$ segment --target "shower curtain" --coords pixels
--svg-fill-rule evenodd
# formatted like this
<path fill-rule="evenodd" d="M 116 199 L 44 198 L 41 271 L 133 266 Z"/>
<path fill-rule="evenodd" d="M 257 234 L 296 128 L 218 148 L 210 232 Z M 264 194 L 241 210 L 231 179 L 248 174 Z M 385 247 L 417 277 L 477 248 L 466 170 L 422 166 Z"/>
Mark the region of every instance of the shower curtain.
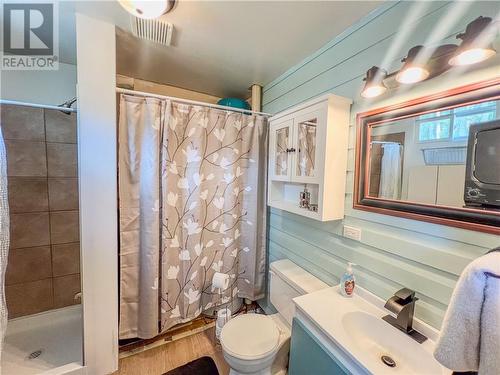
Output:
<path fill-rule="evenodd" d="M 205 310 L 238 297 L 255 300 L 263 297 L 265 280 L 266 176 L 267 129 L 266 117 L 185 104 L 180 102 L 122 95 L 120 101 L 119 140 L 120 256 L 120 338 L 140 337 L 151 338 L 177 324 L 192 320 Z M 220 294 L 210 286 L 215 271 L 230 275 L 230 286 Z"/>
<path fill-rule="evenodd" d="M 2 130 L 0 124 L 0 360 L 2 352 L 4 335 L 7 327 L 7 311 L 5 295 L 5 275 L 8 259 L 9 239 L 9 212 L 7 186 L 7 160 L 6 151 L 3 139 Z"/>
<path fill-rule="evenodd" d="M 381 163 L 381 171 L 379 191 L 379 197 L 389 199 L 400 199 L 401 193 L 402 155 L 402 146 L 397 143 L 388 143 L 383 145 L 383 155 Z"/>

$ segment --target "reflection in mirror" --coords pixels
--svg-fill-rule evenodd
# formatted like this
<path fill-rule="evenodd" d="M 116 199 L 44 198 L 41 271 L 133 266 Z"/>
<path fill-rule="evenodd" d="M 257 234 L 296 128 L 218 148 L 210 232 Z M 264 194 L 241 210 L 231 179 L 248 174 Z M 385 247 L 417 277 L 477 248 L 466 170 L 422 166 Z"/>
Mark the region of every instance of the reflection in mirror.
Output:
<path fill-rule="evenodd" d="M 316 144 L 316 137 L 317 119 L 315 118 L 298 124 L 298 148 L 297 176 L 314 176 Z"/>
<path fill-rule="evenodd" d="M 500 118 L 500 103 L 497 99 L 444 110 L 439 110 L 380 124 L 375 124 L 370 128 L 367 195 L 371 197 L 425 204 L 461 208 L 465 206 L 464 192 L 469 129 L 471 125 L 484 123 Z"/>
<path fill-rule="evenodd" d="M 289 130 L 288 126 L 283 128 L 278 129 L 276 133 L 276 146 L 275 144 L 276 149 L 275 170 L 275 175 L 280 176 L 286 176 L 288 173 L 288 150 Z"/>

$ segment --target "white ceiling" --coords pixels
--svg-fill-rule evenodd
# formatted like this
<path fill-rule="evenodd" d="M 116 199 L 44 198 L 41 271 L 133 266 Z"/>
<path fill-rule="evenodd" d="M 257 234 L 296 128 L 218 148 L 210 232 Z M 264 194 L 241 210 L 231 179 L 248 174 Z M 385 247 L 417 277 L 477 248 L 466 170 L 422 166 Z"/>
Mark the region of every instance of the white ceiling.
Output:
<path fill-rule="evenodd" d="M 164 83 L 219 96 L 248 96 L 248 87 L 253 83 L 266 84 L 309 55 L 380 5 L 380 1 L 190 1 L 180 0 L 172 12 L 162 17 L 174 25 L 173 45 L 169 47 L 139 40 L 131 35 L 128 15 L 116 1 L 84 1 L 61 4 L 61 41 L 61 60 L 71 62 L 75 60 L 74 47 L 64 41 L 71 32 L 71 14 L 76 10 L 114 23 L 123 30 L 117 30 L 117 69 L 119 73 L 147 80 Z"/>

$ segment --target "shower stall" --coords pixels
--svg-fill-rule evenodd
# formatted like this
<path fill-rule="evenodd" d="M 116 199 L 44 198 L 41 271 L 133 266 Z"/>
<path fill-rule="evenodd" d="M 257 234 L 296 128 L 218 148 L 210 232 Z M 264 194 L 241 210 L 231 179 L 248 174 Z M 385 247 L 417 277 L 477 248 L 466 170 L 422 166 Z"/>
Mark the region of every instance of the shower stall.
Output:
<path fill-rule="evenodd" d="M 80 245 L 76 110 L 71 107 L 73 99 L 60 106 L 46 106 L 1 100 L 0 113 L 1 142 L 4 146 L 0 161 L 2 173 L 0 191 L 7 194 L 3 196 L 1 211 L 4 220 L 1 226 L 2 244 L 10 244 L 6 248 L 9 257 L 2 257 L 3 269 L 7 260 L 6 271 L 0 281 L 3 290 L 2 297 L 8 312 L 8 322 L 2 321 L 3 343 L 0 347 L 1 353 L 0 374 L 5 375 L 57 374 L 77 374 L 83 367 L 83 338 L 82 300 L 80 270 Z"/>

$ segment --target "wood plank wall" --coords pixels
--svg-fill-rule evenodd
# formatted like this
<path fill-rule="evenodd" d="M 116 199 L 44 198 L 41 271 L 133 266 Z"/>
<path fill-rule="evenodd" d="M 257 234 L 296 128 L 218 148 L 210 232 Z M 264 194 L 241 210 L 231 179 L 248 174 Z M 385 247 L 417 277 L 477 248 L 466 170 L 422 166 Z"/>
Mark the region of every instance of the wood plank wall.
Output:
<path fill-rule="evenodd" d="M 453 289 L 459 274 L 468 263 L 488 250 L 500 244 L 500 237 L 394 217 L 353 210 L 352 203 L 355 137 L 355 115 L 366 108 L 380 105 L 364 102 L 359 95 L 364 74 L 372 65 L 380 65 L 390 70 L 400 67 L 400 60 L 411 46 L 455 41 L 455 34 L 465 29 L 466 24 L 480 15 L 491 16 L 500 14 L 500 2 L 455 3 L 451 2 L 388 2 L 363 19 L 315 53 L 264 87 L 263 111 L 276 113 L 313 97 L 329 92 L 354 98 L 351 118 L 345 220 L 322 223 L 276 209 L 270 209 L 269 232 L 269 261 L 288 258 L 331 285 L 337 284 L 348 260 L 357 263 L 356 274 L 359 284 L 382 298 L 387 299 L 399 288 L 403 286 L 416 290 L 421 300 L 417 303 L 416 316 L 439 329 Z M 383 99 L 395 102 L 412 97 L 417 97 L 436 90 L 498 75 L 499 59 L 495 58 L 470 72 L 449 73 L 410 90 L 392 91 Z M 362 228 L 362 239 L 358 242 L 342 236 L 343 224 Z"/>

